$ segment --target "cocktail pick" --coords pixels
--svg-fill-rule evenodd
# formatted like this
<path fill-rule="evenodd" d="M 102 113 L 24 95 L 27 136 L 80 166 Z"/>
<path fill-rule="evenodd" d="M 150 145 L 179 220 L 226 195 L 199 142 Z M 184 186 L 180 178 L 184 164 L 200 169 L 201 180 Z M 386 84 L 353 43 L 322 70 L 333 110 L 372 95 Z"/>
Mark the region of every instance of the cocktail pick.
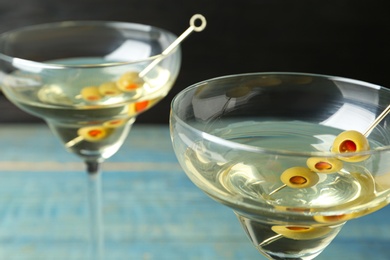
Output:
<path fill-rule="evenodd" d="M 91 142 L 98 142 L 103 140 L 109 136 L 115 128 L 119 127 L 126 123 L 129 120 L 119 119 L 114 119 L 104 123 L 101 125 L 91 126 L 87 126 L 80 128 L 79 128 L 77 132 L 78 136 L 71 140 L 66 143 L 65 142 L 65 147 L 69 148 L 85 140 Z"/>
<path fill-rule="evenodd" d="M 275 241 L 280 239 L 284 237 L 282 236 L 284 235 L 279 234 L 275 235 L 267 239 L 266 239 L 257 246 L 262 247 L 263 247 L 268 245 L 274 242 Z"/>
<path fill-rule="evenodd" d="M 65 144 L 65 147 L 69 148 L 75 145 L 84 140 L 86 140 L 90 142 L 97 142 L 104 139 L 108 134 L 108 128 L 97 126 L 92 126 L 88 127 L 89 126 L 81 128 L 77 131 L 78 136 Z"/>
<path fill-rule="evenodd" d="M 151 63 L 147 66 L 139 73 L 130 72 L 123 75 L 123 76 L 127 77 L 123 80 L 125 81 L 124 85 L 128 85 L 128 81 L 134 81 L 132 85 L 136 89 L 138 84 L 135 84 L 136 81 L 142 78 L 148 73 L 159 63 L 176 48 L 177 48 L 179 44 L 193 32 L 199 32 L 203 31 L 206 27 L 207 23 L 206 19 L 203 15 L 199 14 L 195 14 L 190 18 L 189 27 L 175 40 L 160 54 L 155 57 Z M 87 98 L 83 98 L 89 101 L 95 101 L 100 100 L 101 96 L 97 87 L 90 87 L 83 90 L 88 93 Z M 120 86 L 119 89 L 123 90 Z M 116 89 L 115 91 L 121 91 Z"/>
<path fill-rule="evenodd" d="M 390 105 L 388 105 L 384 110 L 371 124 L 363 134 L 363 135 L 367 137 L 376 126 L 389 114 L 390 110 Z"/>
<path fill-rule="evenodd" d="M 390 105 L 388 105 L 382 112 L 379 116 L 376 117 L 376 118 L 369 126 L 363 134 L 363 136 L 368 137 L 372 130 L 390 113 Z M 304 176 L 300 176 L 298 175 L 293 177 L 296 179 L 291 178 L 293 183 L 291 183 L 292 186 L 296 185 L 295 189 L 296 188 L 305 181 L 305 184 L 308 179 Z M 270 196 L 290 185 L 287 185 L 286 183 L 275 189 L 268 194 L 268 196 Z"/>
<path fill-rule="evenodd" d="M 207 23 L 206 19 L 203 15 L 199 14 L 194 14 L 190 19 L 190 26 L 174 41 L 160 54 L 146 67 L 138 74 L 138 77 L 141 78 L 145 76 L 152 69 L 168 55 L 186 38 L 193 32 L 200 32 L 204 30 Z M 69 148 L 75 145 L 84 140 L 87 140 L 91 142 L 95 142 L 101 140 L 106 134 L 106 129 L 97 127 L 92 127 L 91 129 L 87 128 L 79 129 L 79 135 L 65 144 L 66 147 Z M 85 134 L 80 134 L 81 131 Z"/>
<path fill-rule="evenodd" d="M 147 73 L 170 53 L 188 36 L 194 31 L 197 32 L 203 31 L 205 28 L 207 23 L 205 17 L 200 14 L 196 14 L 191 17 L 190 22 L 190 26 L 174 41 L 155 59 L 146 67 L 139 73 L 139 77 L 144 77 Z M 197 25 L 197 23 L 199 20 L 201 24 Z"/>
<path fill-rule="evenodd" d="M 286 185 L 288 184 L 283 184 L 283 185 L 275 189 L 268 194 L 268 196 L 270 196 L 283 189 L 288 186 Z"/>

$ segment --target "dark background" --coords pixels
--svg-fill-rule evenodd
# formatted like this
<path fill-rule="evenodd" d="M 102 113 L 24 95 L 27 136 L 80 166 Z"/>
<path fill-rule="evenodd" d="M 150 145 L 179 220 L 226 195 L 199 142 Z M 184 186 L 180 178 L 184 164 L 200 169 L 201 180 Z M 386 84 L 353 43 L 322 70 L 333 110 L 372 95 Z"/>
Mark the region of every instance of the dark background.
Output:
<path fill-rule="evenodd" d="M 389 67 L 390 55 L 390 18 L 387 1 L 333 0 L 324 1 L 306 0 L 243 0 L 239 1 L 219 0 L 99 0 L 0 0 L 0 32 L 27 25 L 66 20 L 102 20 L 123 21 L 148 24 L 160 27 L 179 35 L 189 26 L 188 21 L 193 14 L 201 13 L 209 20 L 206 30 L 200 33 L 193 33 L 182 45 L 182 65 L 180 74 L 170 94 L 154 108 L 138 117 L 137 123 L 168 123 L 170 101 L 177 92 L 192 84 L 210 78 L 230 74 L 250 72 L 283 71 L 316 73 L 348 77 L 390 87 Z M 17 109 L 0 95 L 0 123 L 22 122 L 40 122 L 39 120 Z"/>

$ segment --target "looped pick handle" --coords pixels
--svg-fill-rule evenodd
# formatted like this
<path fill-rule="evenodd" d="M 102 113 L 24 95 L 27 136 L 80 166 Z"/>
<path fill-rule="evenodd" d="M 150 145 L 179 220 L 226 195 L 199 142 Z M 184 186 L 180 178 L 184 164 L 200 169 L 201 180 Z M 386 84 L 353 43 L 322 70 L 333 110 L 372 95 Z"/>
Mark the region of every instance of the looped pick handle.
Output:
<path fill-rule="evenodd" d="M 207 24 L 206 19 L 203 15 L 199 14 L 196 14 L 191 17 L 190 22 L 190 26 L 174 41 L 152 62 L 139 73 L 139 77 L 143 77 L 155 66 L 178 46 L 186 37 L 194 31 L 199 32 L 204 30 Z M 199 20 L 200 24 L 196 26 L 196 24 Z"/>

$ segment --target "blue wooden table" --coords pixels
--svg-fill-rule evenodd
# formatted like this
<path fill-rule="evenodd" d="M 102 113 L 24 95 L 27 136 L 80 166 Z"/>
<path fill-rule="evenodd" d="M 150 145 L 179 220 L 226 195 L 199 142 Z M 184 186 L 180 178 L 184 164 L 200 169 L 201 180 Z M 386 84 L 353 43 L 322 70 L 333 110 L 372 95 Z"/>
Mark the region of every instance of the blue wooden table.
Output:
<path fill-rule="evenodd" d="M 102 183 L 104 234 L 104 247 L 106 259 L 211 259 L 264 259 L 249 242 L 231 210 L 211 200 L 190 182 L 179 166 L 171 146 L 168 126 L 135 125 L 121 150 L 103 165 Z M 0 125 L 0 259 L 14 260 L 47 259 L 87 259 L 89 236 L 87 197 L 86 191 L 87 183 L 83 165 L 78 158 L 66 151 L 45 125 L 34 124 L 30 125 Z M 390 206 L 368 216 L 348 222 L 334 241 L 317 259 L 386 260 L 390 259 Z"/>

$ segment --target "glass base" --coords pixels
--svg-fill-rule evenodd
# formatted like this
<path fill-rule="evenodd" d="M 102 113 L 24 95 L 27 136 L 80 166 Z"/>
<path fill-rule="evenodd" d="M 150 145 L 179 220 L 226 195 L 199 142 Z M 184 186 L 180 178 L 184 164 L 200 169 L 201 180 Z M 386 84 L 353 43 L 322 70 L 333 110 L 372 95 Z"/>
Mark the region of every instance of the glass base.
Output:
<path fill-rule="evenodd" d="M 307 226 L 300 224 L 285 223 L 285 224 L 254 220 L 235 212 L 239 220 L 247 235 L 257 249 L 261 253 L 270 259 L 300 259 L 308 260 L 313 259 L 321 253 L 331 242 L 336 236 L 341 229 L 345 222 L 344 223 L 327 226 Z"/>

